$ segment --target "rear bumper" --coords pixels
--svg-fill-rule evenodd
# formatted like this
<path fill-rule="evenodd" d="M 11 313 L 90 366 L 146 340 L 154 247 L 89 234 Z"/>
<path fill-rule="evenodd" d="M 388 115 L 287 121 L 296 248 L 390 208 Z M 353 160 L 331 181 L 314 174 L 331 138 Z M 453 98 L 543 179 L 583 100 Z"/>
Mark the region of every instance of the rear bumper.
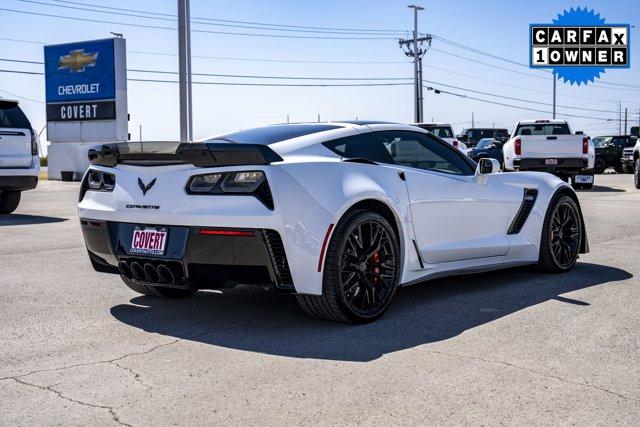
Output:
<path fill-rule="evenodd" d="M 96 271 L 108 273 L 130 275 L 133 262 L 143 266 L 150 264 L 156 270 L 161 266 L 167 267 L 175 273 L 175 280 L 170 283 L 156 279 L 150 274 L 140 281 L 153 286 L 188 287 L 194 289 L 212 289 L 237 284 L 251 284 L 272 285 L 281 290 L 294 291 L 293 281 L 282 241 L 277 231 L 266 229 L 234 229 L 238 231 L 249 232 L 241 236 L 213 235 L 203 235 L 199 232 L 205 228 L 210 231 L 216 227 L 178 226 L 164 226 L 169 232 L 165 256 L 143 256 L 130 254 L 129 251 L 133 230 L 137 224 L 96 220 L 82 218 L 80 224 L 92 264 Z"/>
<path fill-rule="evenodd" d="M 524 158 L 522 159 L 514 159 L 513 165 L 516 170 L 525 171 L 541 171 L 553 173 L 575 173 L 586 172 L 589 167 L 587 158 L 558 158 L 556 165 L 546 165 L 547 158 Z"/>
<path fill-rule="evenodd" d="M 7 176 L 0 176 L 0 191 L 23 191 L 35 189 L 37 185 L 38 181 L 38 176 L 22 175 L 9 175 Z M 2 172 L 0 169 L 0 173 Z"/>

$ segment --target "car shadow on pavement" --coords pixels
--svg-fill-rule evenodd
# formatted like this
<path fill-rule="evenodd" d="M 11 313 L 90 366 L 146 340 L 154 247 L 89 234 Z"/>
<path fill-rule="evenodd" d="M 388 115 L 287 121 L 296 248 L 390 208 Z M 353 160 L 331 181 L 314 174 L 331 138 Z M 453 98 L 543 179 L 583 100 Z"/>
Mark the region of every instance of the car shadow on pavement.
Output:
<path fill-rule="evenodd" d="M 8 215 L 0 215 L 0 226 L 31 225 L 52 223 L 63 222 L 68 220 L 67 218 L 53 217 L 47 216 L 33 215 L 13 214 Z"/>
<path fill-rule="evenodd" d="M 626 190 L 618 188 L 607 187 L 607 186 L 594 185 L 591 189 L 587 190 L 583 190 L 581 191 L 590 192 L 611 192 L 613 193 L 626 192 Z M 577 190 L 580 191 L 582 190 Z"/>
<path fill-rule="evenodd" d="M 386 314 L 376 322 L 364 325 L 348 325 L 316 320 L 308 317 L 298 307 L 293 297 L 266 290 L 261 287 L 240 287 L 216 292 L 201 291 L 192 298 L 177 300 L 167 300 L 142 296 L 131 299 L 131 303 L 113 306 L 110 313 L 121 322 L 150 332 L 212 345 L 247 351 L 290 357 L 353 361 L 370 361 L 389 353 L 451 338 L 465 331 L 490 322 L 518 311 L 553 299 L 583 309 L 598 302 L 585 302 L 561 295 L 593 286 L 606 285 L 615 286 L 615 282 L 632 278 L 631 273 L 608 266 L 579 262 L 571 272 L 560 275 L 545 275 L 523 268 L 436 280 L 402 289 Z"/>

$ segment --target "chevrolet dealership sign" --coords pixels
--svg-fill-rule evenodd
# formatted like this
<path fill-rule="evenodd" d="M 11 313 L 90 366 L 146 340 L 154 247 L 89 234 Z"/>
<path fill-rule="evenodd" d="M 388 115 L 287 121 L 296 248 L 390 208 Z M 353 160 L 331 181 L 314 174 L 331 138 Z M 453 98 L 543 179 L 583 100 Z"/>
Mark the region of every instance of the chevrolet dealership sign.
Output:
<path fill-rule="evenodd" d="M 106 39 L 57 45 L 45 46 L 46 111 L 48 131 L 49 141 L 80 142 L 126 141 L 128 137 L 126 85 L 126 55 L 125 40 L 121 38 Z"/>

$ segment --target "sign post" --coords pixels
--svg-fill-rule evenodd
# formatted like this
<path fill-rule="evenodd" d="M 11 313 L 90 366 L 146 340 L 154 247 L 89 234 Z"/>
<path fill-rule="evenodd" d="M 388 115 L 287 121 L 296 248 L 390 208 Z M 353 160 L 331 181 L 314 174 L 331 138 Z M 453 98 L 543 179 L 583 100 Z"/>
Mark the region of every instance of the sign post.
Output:
<path fill-rule="evenodd" d="M 112 38 L 108 39 L 44 46 L 45 68 L 47 136 L 51 144 L 49 148 L 49 179 L 60 179 L 60 171 L 74 171 L 78 180 L 89 165 L 87 154 L 88 149 L 100 143 L 109 142 L 123 142 L 128 140 L 127 82 L 126 75 L 126 43 L 124 38 Z"/>

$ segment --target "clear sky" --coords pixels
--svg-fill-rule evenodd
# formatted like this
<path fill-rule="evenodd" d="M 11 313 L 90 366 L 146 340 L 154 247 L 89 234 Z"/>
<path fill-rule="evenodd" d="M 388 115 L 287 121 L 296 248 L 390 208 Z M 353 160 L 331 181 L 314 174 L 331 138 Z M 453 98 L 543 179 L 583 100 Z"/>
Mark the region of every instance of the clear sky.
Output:
<path fill-rule="evenodd" d="M 414 25 L 408 1 L 388 0 L 311 0 L 307 1 L 279 0 L 191 0 L 191 17 L 297 26 L 377 30 L 381 39 L 359 40 L 261 37 L 200 32 L 207 31 L 309 36 L 346 37 L 342 34 L 291 32 L 215 25 L 218 21 L 192 25 L 193 73 L 205 73 L 278 76 L 412 78 L 413 66 L 398 45 L 397 38 Z M 42 0 L 33 1 L 0 0 L 0 8 L 79 18 L 72 20 L 0 10 L 0 38 L 23 41 L 0 40 L 0 58 L 33 61 L 43 61 L 42 45 L 109 37 L 109 31 L 122 32 L 127 40 L 127 60 L 129 69 L 177 71 L 177 31 L 170 29 L 140 28 L 125 23 L 175 28 L 176 23 L 167 15 L 155 15 L 158 19 L 145 19 L 137 12 L 111 11 L 139 16 L 127 16 L 72 9 L 97 5 L 175 15 L 176 0 L 76 0 L 79 4 Z M 362 119 L 376 119 L 404 122 L 413 121 L 412 86 L 362 87 L 270 87 L 194 85 L 194 135 L 198 138 L 225 131 L 278 122 L 317 120 Z M 420 31 L 521 63 L 528 63 L 528 24 L 535 22 L 550 22 L 560 12 L 572 6 L 587 6 L 596 10 L 611 23 L 640 24 L 640 4 L 637 0 L 593 1 L 587 4 L 551 0 L 531 2 L 487 0 L 483 1 L 417 1 L 426 9 L 420 13 Z M 551 106 L 534 103 L 551 103 L 551 75 L 435 40 L 424 58 L 424 79 L 437 83 L 424 83 L 461 94 L 504 103 L 551 111 Z M 567 118 L 575 130 L 583 129 L 593 136 L 617 132 L 617 102 L 628 108 L 630 123 L 637 124 L 640 101 L 639 45 L 638 28 L 631 29 L 631 70 L 608 70 L 598 84 L 580 87 L 558 83 L 558 105 L 598 111 L 558 107 L 558 111 L 585 116 L 589 118 Z M 128 82 L 128 99 L 131 118 L 129 128 L 133 141 L 138 139 L 141 124 L 144 140 L 174 140 L 179 137 L 178 86 L 172 83 Z M 501 126 L 511 128 L 517 119 L 548 118 L 549 114 L 533 112 L 425 91 L 425 120 L 452 123 L 456 132 L 469 125 L 474 112 L 476 126 Z M 21 105 L 37 129 L 44 127 L 44 79 L 40 75 L 0 73 L 0 97 L 25 97 L 38 102 L 21 99 Z M 194 76 L 193 81 L 291 83 L 296 81 Z M 0 69 L 43 71 L 43 65 L 0 61 Z M 129 72 L 129 78 L 176 80 L 176 76 Z M 499 95 L 491 96 L 446 87 L 442 84 Z M 113 21 L 109 23 L 88 22 L 89 19 Z M 502 97 L 520 98 L 527 101 L 508 100 Z M 398 31 L 390 35 L 378 30 Z M 379 37 L 367 34 L 352 37 Z M 608 123 L 598 118 L 615 119 Z M 630 86 L 607 85 L 612 82 Z M 248 24 L 225 23 L 240 26 Z"/>

